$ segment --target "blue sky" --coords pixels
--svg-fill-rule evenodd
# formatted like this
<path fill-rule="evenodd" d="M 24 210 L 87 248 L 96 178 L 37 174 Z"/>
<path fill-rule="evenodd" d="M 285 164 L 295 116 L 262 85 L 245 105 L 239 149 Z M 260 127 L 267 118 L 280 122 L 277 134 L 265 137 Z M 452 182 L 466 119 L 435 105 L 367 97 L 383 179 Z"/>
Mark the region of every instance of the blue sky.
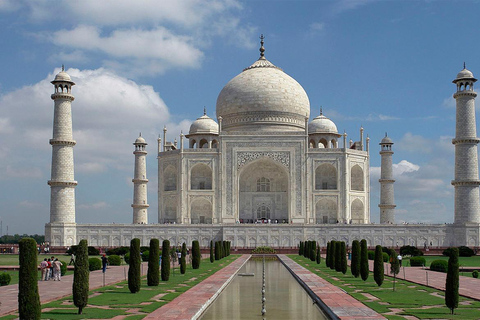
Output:
<path fill-rule="evenodd" d="M 188 130 L 190 123 L 202 114 L 205 105 L 208 115 L 214 117 L 216 97 L 226 83 L 258 58 L 259 34 L 265 34 L 266 57 L 299 82 L 310 97 L 312 118 L 318 115 L 320 107 L 350 139 L 358 140 L 360 125 L 371 138 L 371 221 L 379 221 L 379 143 L 386 131 L 393 140 L 397 221 L 445 223 L 453 221 L 453 179 L 455 107 L 452 97 L 455 87 L 451 82 L 462 68 L 464 60 L 474 74 L 480 74 L 478 19 L 480 5 L 478 1 L 246 1 L 227 0 L 207 1 L 34 1 L 0 0 L 0 152 L 0 219 L 3 225 L 2 233 L 29 233 L 44 233 L 44 225 L 49 219 L 49 188 L 47 184 L 50 174 L 53 101 L 49 98 L 54 89 L 50 82 L 63 63 L 75 82 L 73 110 L 77 190 L 77 223 L 130 223 L 132 219 L 133 142 L 141 131 L 148 143 L 149 222 L 157 222 L 157 191 L 156 138 L 166 124 L 169 140 Z"/>

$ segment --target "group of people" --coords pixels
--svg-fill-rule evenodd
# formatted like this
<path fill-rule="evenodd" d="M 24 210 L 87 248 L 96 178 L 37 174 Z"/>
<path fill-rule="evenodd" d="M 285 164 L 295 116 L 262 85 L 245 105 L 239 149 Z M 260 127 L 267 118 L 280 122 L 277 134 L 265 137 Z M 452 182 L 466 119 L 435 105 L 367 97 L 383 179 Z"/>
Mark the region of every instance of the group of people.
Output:
<path fill-rule="evenodd" d="M 40 265 L 41 273 L 42 273 L 41 280 L 46 281 L 53 279 L 55 281 L 61 281 L 61 267 L 62 263 L 58 259 L 53 256 L 50 258 L 46 258 L 42 261 Z"/>

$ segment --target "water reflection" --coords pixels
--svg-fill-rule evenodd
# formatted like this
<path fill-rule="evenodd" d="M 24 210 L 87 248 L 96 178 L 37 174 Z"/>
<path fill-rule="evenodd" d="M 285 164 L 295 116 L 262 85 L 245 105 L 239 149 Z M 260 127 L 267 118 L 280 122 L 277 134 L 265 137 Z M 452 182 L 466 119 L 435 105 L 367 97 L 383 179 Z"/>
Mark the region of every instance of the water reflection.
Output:
<path fill-rule="evenodd" d="M 261 313 L 262 305 L 261 297 L 262 279 L 262 261 L 255 260 L 250 259 L 242 268 L 238 273 L 254 273 L 256 276 L 236 276 L 227 287 L 207 310 L 201 318 L 203 320 L 223 320 L 227 319 L 231 320 L 250 319 L 273 319 L 277 320 L 288 319 L 327 319 L 321 312 L 301 286 L 297 282 L 283 265 L 278 261 L 267 260 L 265 263 L 266 273 L 266 314 L 262 317 Z"/>

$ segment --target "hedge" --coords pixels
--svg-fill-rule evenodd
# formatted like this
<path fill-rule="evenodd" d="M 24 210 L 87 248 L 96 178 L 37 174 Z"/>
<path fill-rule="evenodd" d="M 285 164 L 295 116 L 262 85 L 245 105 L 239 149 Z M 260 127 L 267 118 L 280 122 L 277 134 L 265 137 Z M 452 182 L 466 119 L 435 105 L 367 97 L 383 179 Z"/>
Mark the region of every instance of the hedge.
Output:
<path fill-rule="evenodd" d="M 368 259 L 369 260 L 374 260 L 375 258 L 375 251 L 369 250 L 367 251 Z"/>
<path fill-rule="evenodd" d="M 112 255 L 108 256 L 108 264 L 112 266 L 120 266 L 121 264 L 121 257 L 117 255 Z"/>
<path fill-rule="evenodd" d="M 63 261 L 59 261 L 61 262 L 61 276 L 64 276 L 66 274 L 67 270 L 67 263 Z"/>
<path fill-rule="evenodd" d="M 425 258 L 418 256 L 414 257 L 411 257 L 410 260 L 410 264 L 412 267 L 415 266 L 424 266 L 426 265 L 426 261 Z"/>
<path fill-rule="evenodd" d="M 0 274 L 0 286 L 2 286 L 9 285 L 11 278 L 10 274 L 6 273 L 7 272 L 3 272 L 1 273 Z"/>
<path fill-rule="evenodd" d="M 383 258 L 383 262 L 389 262 L 389 258 L 390 258 L 389 254 L 385 252 L 382 253 Z"/>
<path fill-rule="evenodd" d="M 89 271 L 94 271 L 102 269 L 102 263 L 100 259 L 95 257 L 93 257 L 88 259 L 89 265 Z"/>
<path fill-rule="evenodd" d="M 448 261 L 444 260 L 435 260 L 431 262 L 430 266 L 430 270 L 433 271 L 442 272 L 446 273 L 448 269 Z"/>
<path fill-rule="evenodd" d="M 127 254 L 129 251 L 129 247 L 123 246 L 121 247 L 114 248 L 110 249 L 107 249 L 106 254 L 107 255 L 119 255 L 119 256 Z"/>
<path fill-rule="evenodd" d="M 478 270 L 474 270 L 472 273 L 472 277 L 474 278 L 478 278 L 479 277 L 479 273 Z"/>
<path fill-rule="evenodd" d="M 148 250 L 141 252 L 141 257 L 142 261 L 146 262 L 150 260 L 149 259 L 150 251 Z"/>
<path fill-rule="evenodd" d="M 474 251 L 468 247 L 464 246 L 460 246 L 459 248 L 458 246 L 459 256 L 462 257 L 470 257 L 474 255 Z M 445 256 L 450 256 L 450 252 L 451 253 L 453 248 L 449 248 L 445 250 L 444 250 L 442 254 Z"/>

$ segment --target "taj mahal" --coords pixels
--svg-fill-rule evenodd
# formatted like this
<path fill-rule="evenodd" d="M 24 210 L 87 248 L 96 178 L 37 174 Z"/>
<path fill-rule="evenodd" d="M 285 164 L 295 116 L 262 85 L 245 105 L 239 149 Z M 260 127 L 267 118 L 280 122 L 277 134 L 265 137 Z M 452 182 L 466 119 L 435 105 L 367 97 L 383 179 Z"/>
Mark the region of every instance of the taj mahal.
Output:
<path fill-rule="evenodd" d="M 346 241 L 366 239 L 369 245 L 400 246 L 406 245 L 425 246 L 480 245 L 480 207 L 477 145 L 480 140 L 476 135 L 474 75 L 464 67 L 454 79 L 456 107 L 455 162 L 455 178 L 452 182 L 455 192 L 454 224 L 395 224 L 394 178 L 392 170 L 394 143 L 388 136 L 376 137 L 375 147 L 370 146 L 370 139 L 362 128 L 348 140 L 345 132 L 339 134 L 336 124 L 320 111 L 311 115 L 310 101 L 303 87 L 280 68 L 266 59 L 262 36 L 259 59 L 227 83 L 219 93 L 216 104 L 216 119 L 209 117 L 206 112 L 191 124 L 189 132 L 169 142 L 166 126 L 157 140 L 155 153 L 158 163 L 158 221 L 148 222 L 147 215 L 149 206 L 147 198 L 147 142 L 141 135 L 134 141 L 133 196 L 132 209 L 132 224 L 77 224 L 75 218 L 75 187 L 73 150 L 76 143 L 72 133 L 72 88 L 75 84 L 63 69 L 53 79 L 54 122 L 53 126 L 51 179 L 50 220 L 45 227 L 46 240 L 53 246 L 70 246 L 85 238 L 91 246 L 126 246 L 134 238 L 139 238 L 144 246 L 153 238 L 179 243 L 197 240 L 205 247 L 213 240 L 228 240 L 235 247 L 254 247 L 262 245 L 276 247 L 296 247 L 300 241 L 314 240 L 324 247 L 329 240 Z M 370 156 L 381 157 L 380 204 L 370 204 Z M 380 224 L 373 224 L 370 220 L 371 205 L 380 211 Z"/>

